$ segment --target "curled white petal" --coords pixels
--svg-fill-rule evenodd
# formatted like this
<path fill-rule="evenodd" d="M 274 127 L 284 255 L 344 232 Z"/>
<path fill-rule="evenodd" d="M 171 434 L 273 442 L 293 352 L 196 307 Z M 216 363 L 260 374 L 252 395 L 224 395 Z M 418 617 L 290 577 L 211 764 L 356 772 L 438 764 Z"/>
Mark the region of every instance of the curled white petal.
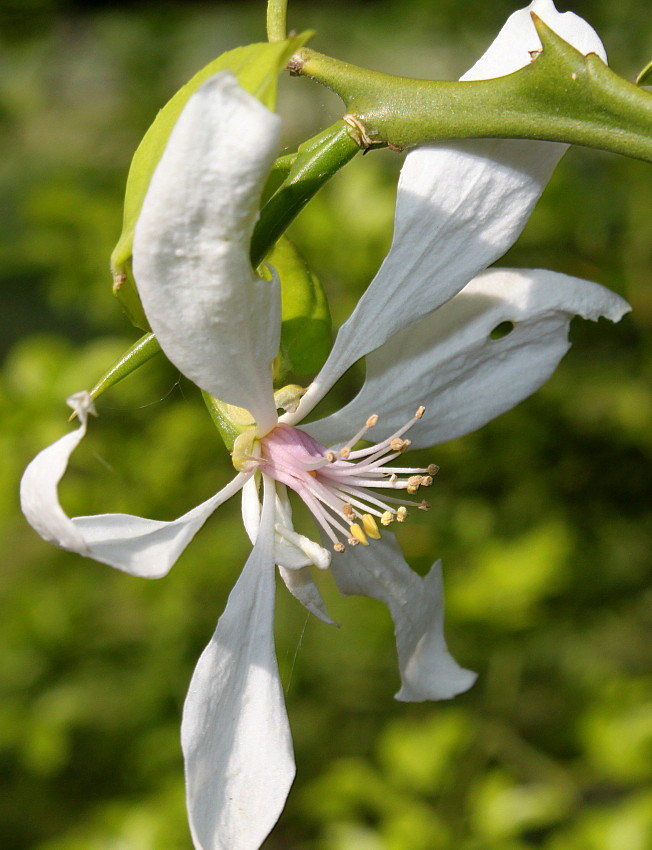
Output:
<path fill-rule="evenodd" d="M 393 535 L 387 534 L 368 547 L 356 546 L 333 558 L 331 570 L 340 591 L 347 595 L 362 595 L 384 602 L 388 607 L 394 623 L 397 649 L 402 686 L 395 698 L 404 701 L 421 701 L 431 699 L 448 699 L 470 688 L 476 679 L 475 674 L 460 667 L 448 651 L 444 635 L 444 604 L 440 562 L 436 562 L 427 576 L 423 579 L 408 566 Z"/>
<path fill-rule="evenodd" d="M 567 145 L 526 140 L 479 139 L 422 146 L 407 155 L 399 180 L 393 241 L 388 256 L 347 322 L 341 327 L 328 360 L 304 396 L 296 413 L 282 419 L 294 424 L 308 413 L 352 363 L 384 343 L 390 336 L 442 305 L 480 272 L 500 258 L 517 239 Z M 487 52 L 462 79 L 481 79 L 510 73 L 532 61 L 529 51 L 541 46 L 529 12 L 536 11 L 552 28 L 583 51 L 604 54 L 600 40 L 586 22 L 571 13 L 559 14 L 550 0 L 538 0 L 511 16 Z"/>
<path fill-rule="evenodd" d="M 297 569 L 288 569 L 279 565 L 279 573 L 290 593 L 311 613 L 323 622 L 329 625 L 338 625 L 330 616 L 318 587 L 308 567 Z"/>
<path fill-rule="evenodd" d="M 166 356 L 190 379 L 213 396 L 251 411 L 263 434 L 276 423 L 271 367 L 278 350 L 280 331 L 280 292 L 278 280 L 264 281 L 252 272 L 249 257 L 250 238 L 257 218 L 261 193 L 277 151 L 280 120 L 254 97 L 245 91 L 227 71 L 210 78 L 189 100 L 175 126 L 152 179 L 135 230 L 133 253 L 134 274 L 146 314 Z"/>
<path fill-rule="evenodd" d="M 26 469 L 21 482 L 21 507 L 28 521 L 43 538 L 60 547 L 106 564 L 131 574 L 147 578 L 158 578 L 167 574 L 189 542 L 216 508 L 241 488 L 247 479 L 247 475 L 239 475 L 217 494 L 182 516 L 170 522 L 159 521 L 126 514 L 109 514 L 69 518 L 61 506 L 58 497 L 58 487 L 72 453 L 86 433 L 88 413 L 93 411 L 92 402 L 88 393 L 79 393 L 68 400 L 78 416 L 80 424 L 76 431 L 68 433 L 36 456 Z"/>
<path fill-rule="evenodd" d="M 479 276 L 443 307 L 394 337 L 367 358 L 367 375 L 362 390 L 351 403 L 331 416 L 304 427 L 316 439 L 345 440 L 372 411 L 381 413 L 375 432 L 377 440 L 390 435 L 405 421 L 406 414 L 423 404 L 427 414 L 409 430 L 413 447 L 433 446 L 475 430 L 535 392 L 552 374 L 569 347 L 568 328 L 574 314 L 596 322 L 601 316 L 617 322 L 630 308 L 622 298 L 598 284 L 545 270 L 492 269 Z M 514 326 L 507 334 L 494 339 L 491 332 L 506 322 Z"/>
<path fill-rule="evenodd" d="M 199 661 L 193 675 L 185 705 L 182 726 L 182 742 L 186 765 L 187 805 L 196 850 L 257 850 L 275 823 L 282 809 L 294 777 L 292 745 L 274 647 L 273 625 L 275 584 L 273 529 L 275 509 L 273 487 L 265 496 L 259 533 L 254 548 L 232 593 L 214 634 Z"/>

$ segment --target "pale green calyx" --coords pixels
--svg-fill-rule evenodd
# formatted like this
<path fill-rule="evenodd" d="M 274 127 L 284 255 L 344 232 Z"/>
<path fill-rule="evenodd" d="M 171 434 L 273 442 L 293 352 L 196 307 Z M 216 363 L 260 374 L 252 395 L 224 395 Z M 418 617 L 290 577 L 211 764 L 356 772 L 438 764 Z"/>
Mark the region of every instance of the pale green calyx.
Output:
<path fill-rule="evenodd" d="M 203 398 L 212 419 L 226 446 L 233 454 L 233 464 L 238 471 L 244 471 L 242 464 L 251 454 L 251 448 L 259 435 L 255 419 L 247 409 L 217 399 L 203 391 Z M 274 392 L 274 402 L 276 409 L 289 413 L 294 413 L 297 409 L 301 398 L 305 392 L 305 388 L 295 384 L 289 384 Z"/>

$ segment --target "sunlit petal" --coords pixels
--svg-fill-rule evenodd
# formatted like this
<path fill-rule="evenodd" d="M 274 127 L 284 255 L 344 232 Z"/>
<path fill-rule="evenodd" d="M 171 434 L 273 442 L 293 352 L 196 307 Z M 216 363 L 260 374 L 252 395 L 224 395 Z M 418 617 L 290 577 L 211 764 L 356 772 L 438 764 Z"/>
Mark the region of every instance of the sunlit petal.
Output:
<path fill-rule="evenodd" d="M 204 651 L 194 672 L 185 705 L 182 727 L 182 741 L 186 764 L 188 810 L 194 842 L 199 850 L 257 850 L 279 816 L 294 777 L 292 745 L 274 648 L 273 626 L 275 581 L 273 530 L 275 508 L 273 486 L 265 494 L 261 523 L 256 544 L 232 593 L 211 641 Z"/>
<path fill-rule="evenodd" d="M 261 192 L 277 151 L 280 120 L 240 86 L 229 73 L 223 72 L 208 80 L 189 100 L 175 126 L 153 177 L 136 228 L 134 242 L 134 273 L 147 317 L 166 355 L 189 379 L 217 398 L 250 410 L 264 434 L 277 421 L 273 398 L 271 364 L 278 351 L 280 328 L 280 294 L 278 280 L 265 281 L 253 274 L 249 259 L 250 238 L 257 218 Z"/>
<path fill-rule="evenodd" d="M 403 328 L 442 305 L 476 275 L 500 258 L 519 236 L 566 146 L 558 143 L 517 140 L 482 139 L 421 146 L 407 155 L 399 181 L 392 246 L 380 269 L 347 322 L 340 329 L 328 361 L 303 398 L 296 414 L 283 419 L 294 424 L 310 411 L 349 366 Z M 531 62 L 530 52 L 541 47 L 529 10 L 536 11 L 550 26 L 583 51 L 605 54 L 598 36 L 586 22 L 571 13 L 560 15 L 550 0 L 538 0 L 511 16 L 487 52 L 462 79 L 481 79 L 510 73 Z"/>

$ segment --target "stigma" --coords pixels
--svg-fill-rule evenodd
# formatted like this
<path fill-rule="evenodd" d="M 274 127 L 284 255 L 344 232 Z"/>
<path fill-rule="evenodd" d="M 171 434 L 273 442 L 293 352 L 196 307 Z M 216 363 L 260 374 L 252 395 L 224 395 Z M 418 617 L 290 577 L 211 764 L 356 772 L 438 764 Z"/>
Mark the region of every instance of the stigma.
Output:
<path fill-rule="evenodd" d="M 381 528 L 406 520 L 409 506 L 428 511 L 430 506 L 425 500 L 405 499 L 390 495 L 390 491 L 405 491 L 410 496 L 415 496 L 421 488 L 431 485 L 438 468 L 435 464 L 422 468 L 388 466 L 409 448 L 411 442 L 403 436 L 424 414 L 425 409 L 420 406 L 412 419 L 385 440 L 361 449 L 353 449 L 379 421 L 375 414 L 367 419 L 363 427 L 343 446 L 337 450 L 327 449 L 300 429 L 281 423 L 257 442 L 254 462 L 262 473 L 286 485 L 299 495 L 337 552 L 343 552 L 347 546 L 369 545 L 370 541 L 380 537 Z"/>

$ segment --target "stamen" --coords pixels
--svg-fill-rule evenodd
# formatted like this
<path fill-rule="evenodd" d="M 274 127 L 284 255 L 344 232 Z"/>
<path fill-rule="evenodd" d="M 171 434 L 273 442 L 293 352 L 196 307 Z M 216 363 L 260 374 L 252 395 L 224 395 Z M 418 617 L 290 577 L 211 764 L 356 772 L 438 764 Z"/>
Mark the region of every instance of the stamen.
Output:
<path fill-rule="evenodd" d="M 365 424 L 353 438 L 348 441 L 346 445 L 339 450 L 339 456 L 343 459 L 347 459 L 350 455 L 352 447 L 365 435 L 368 430 L 376 425 L 378 421 L 378 414 L 373 414 L 368 417 Z"/>
<path fill-rule="evenodd" d="M 402 435 L 424 415 L 425 409 L 420 406 L 412 419 L 386 439 L 367 448 L 353 450 L 353 446 L 379 421 L 376 414 L 368 417 L 363 427 L 338 451 L 328 450 L 304 432 L 282 422 L 261 440 L 255 439 L 252 454 L 261 453 L 255 460 L 262 473 L 295 490 L 306 504 L 337 552 L 345 551 L 345 541 L 349 546 L 366 545 L 381 536 L 380 528 L 406 520 L 409 506 L 426 511 L 430 506 L 424 499 L 420 503 L 387 495 L 387 490 L 403 490 L 413 496 L 420 487 L 430 486 L 439 466 L 430 463 L 426 468 L 392 467 L 388 465 L 410 447 L 410 440 Z M 314 551 L 316 563 L 320 558 L 318 549 L 303 548 L 299 534 L 295 541 L 289 534 L 286 538 L 309 556 Z M 283 535 L 287 529 L 278 528 L 277 533 Z"/>
<path fill-rule="evenodd" d="M 363 528 L 367 535 L 373 539 L 380 539 L 380 532 L 374 518 L 371 514 L 367 513 L 361 517 Z"/>
<path fill-rule="evenodd" d="M 364 545 L 369 545 L 369 542 L 361 526 L 356 523 L 350 524 L 350 530 L 352 537 L 356 539 L 360 543 Z"/>

